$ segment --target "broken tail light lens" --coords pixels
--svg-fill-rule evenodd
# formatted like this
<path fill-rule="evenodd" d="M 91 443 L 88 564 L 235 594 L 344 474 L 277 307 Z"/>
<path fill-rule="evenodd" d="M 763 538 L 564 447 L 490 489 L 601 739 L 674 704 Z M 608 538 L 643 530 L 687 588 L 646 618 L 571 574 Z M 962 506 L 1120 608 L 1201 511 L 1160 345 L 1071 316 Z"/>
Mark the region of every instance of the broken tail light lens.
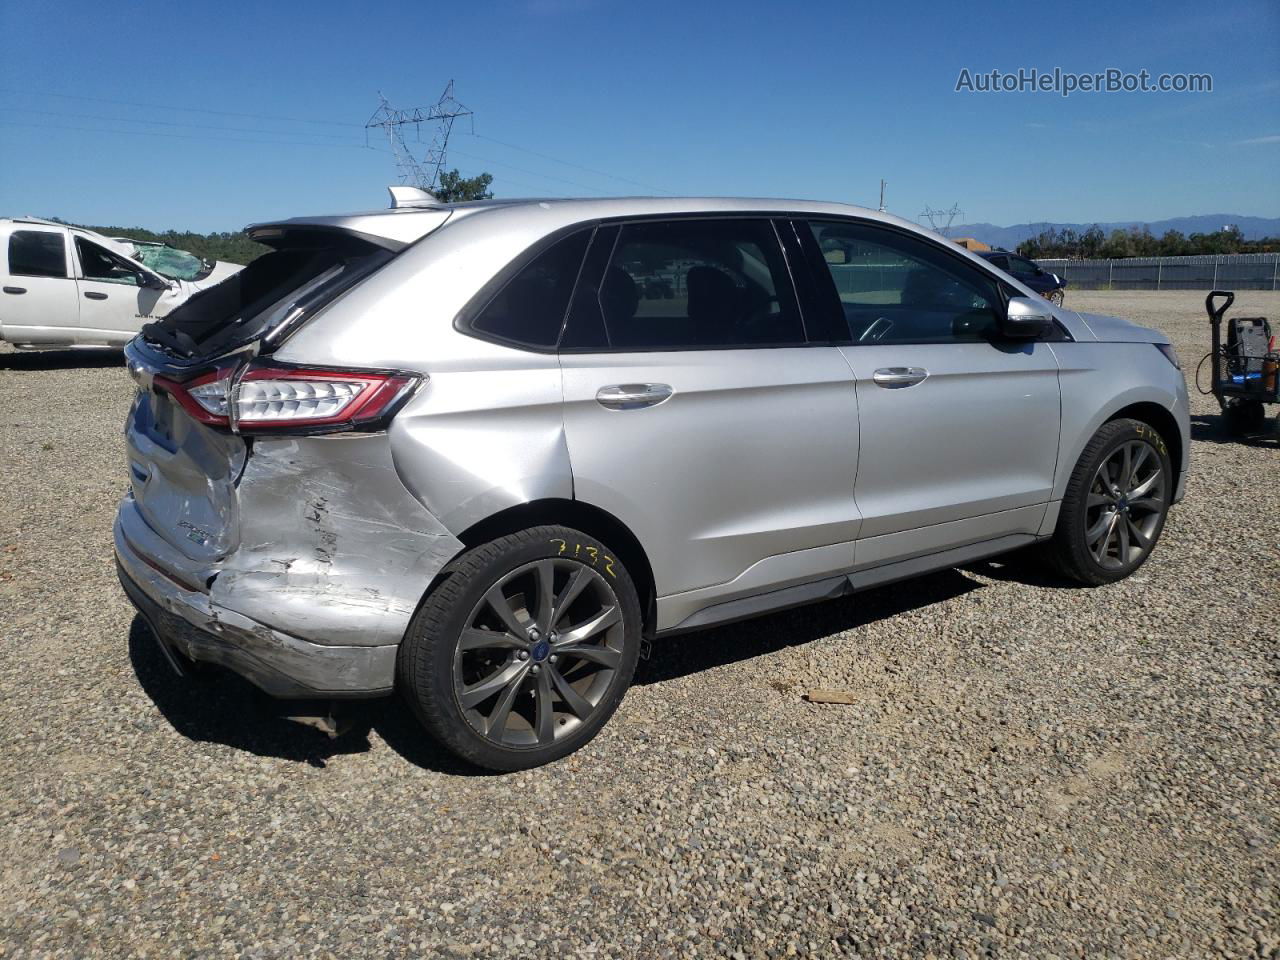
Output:
<path fill-rule="evenodd" d="M 392 413 L 422 379 L 411 374 L 369 371 L 338 371 L 252 365 L 237 379 L 235 368 L 223 368 L 182 383 L 156 376 L 155 385 L 169 393 L 194 418 L 207 425 L 229 427 L 239 432 L 304 430 L 311 433 L 372 427 Z"/>

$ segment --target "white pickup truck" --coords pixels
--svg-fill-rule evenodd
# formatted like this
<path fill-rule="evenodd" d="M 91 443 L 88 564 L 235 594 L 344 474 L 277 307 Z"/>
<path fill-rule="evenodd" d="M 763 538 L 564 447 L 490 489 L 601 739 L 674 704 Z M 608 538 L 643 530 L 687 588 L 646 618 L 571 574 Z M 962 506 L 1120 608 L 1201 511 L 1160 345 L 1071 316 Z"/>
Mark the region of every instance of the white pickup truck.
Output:
<path fill-rule="evenodd" d="M 192 254 L 156 243 L 105 237 L 89 230 L 34 218 L 0 219 L 0 339 L 24 349 L 121 346 L 137 334 L 142 325 L 163 316 L 198 292 L 243 269 L 237 264 L 204 261 Z"/>

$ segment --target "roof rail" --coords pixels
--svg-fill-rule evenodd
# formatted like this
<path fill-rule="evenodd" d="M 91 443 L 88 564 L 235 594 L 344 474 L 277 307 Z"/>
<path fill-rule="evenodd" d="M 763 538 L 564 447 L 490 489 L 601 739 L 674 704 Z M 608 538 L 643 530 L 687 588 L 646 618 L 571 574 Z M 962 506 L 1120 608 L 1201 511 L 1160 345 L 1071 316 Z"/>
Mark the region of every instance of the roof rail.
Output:
<path fill-rule="evenodd" d="M 387 187 L 391 197 L 390 209 L 409 208 L 440 209 L 447 206 L 427 191 L 415 187 L 403 185 L 395 185 Z"/>

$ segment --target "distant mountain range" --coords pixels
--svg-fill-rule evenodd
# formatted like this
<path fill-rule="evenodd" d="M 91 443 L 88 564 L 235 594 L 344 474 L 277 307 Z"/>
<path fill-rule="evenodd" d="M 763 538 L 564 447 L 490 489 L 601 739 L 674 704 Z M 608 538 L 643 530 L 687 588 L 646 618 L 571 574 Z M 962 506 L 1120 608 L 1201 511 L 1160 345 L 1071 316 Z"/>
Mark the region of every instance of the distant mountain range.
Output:
<path fill-rule="evenodd" d="M 1229 224 L 1234 224 L 1241 230 L 1246 240 L 1254 240 L 1269 236 L 1280 236 L 1280 218 L 1251 217 L 1234 214 L 1210 214 L 1151 221 L 1098 222 L 1098 226 L 1106 233 L 1113 230 L 1145 225 L 1157 237 L 1169 230 L 1177 230 L 1185 235 L 1216 232 Z M 987 223 L 981 223 L 952 226 L 948 232 L 950 238 L 973 237 L 989 245 L 1013 249 L 1020 243 L 1050 227 L 1060 230 L 1068 227 L 1080 232 L 1089 228 L 1093 223 L 1062 223 L 1041 222 L 1019 224 L 1003 227 Z"/>

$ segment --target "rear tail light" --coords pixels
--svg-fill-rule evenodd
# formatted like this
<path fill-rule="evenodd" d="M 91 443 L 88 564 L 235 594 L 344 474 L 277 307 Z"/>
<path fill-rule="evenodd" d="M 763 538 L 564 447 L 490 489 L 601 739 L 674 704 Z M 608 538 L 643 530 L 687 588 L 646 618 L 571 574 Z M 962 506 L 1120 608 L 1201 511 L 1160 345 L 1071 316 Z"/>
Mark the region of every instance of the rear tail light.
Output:
<path fill-rule="evenodd" d="M 234 369 L 220 369 L 182 384 L 156 376 L 156 385 L 170 393 L 193 417 L 206 424 L 230 427 L 237 432 L 322 432 L 376 428 L 392 414 L 422 379 L 417 376 L 398 372 L 301 369 L 288 367 L 251 365 L 238 378 Z"/>

